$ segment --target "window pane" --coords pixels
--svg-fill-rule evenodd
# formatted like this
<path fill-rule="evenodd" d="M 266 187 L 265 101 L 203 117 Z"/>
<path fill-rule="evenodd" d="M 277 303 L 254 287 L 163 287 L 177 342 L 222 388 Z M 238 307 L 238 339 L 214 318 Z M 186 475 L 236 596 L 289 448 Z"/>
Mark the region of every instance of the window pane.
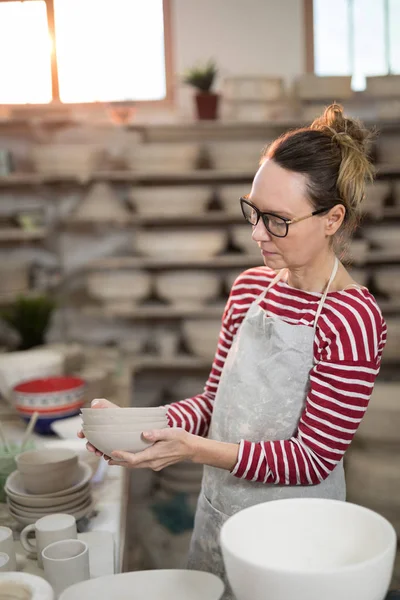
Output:
<path fill-rule="evenodd" d="M 336 0 L 333 2 L 330 0 L 314 0 L 314 43 L 315 73 L 318 75 L 351 75 L 350 59 L 349 36 L 348 0 Z"/>
<path fill-rule="evenodd" d="M 400 74 L 400 0 L 389 0 L 388 4 L 389 6 L 389 41 L 390 71 L 391 73 Z"/>
<path fill-rule="evenodd" d="M 2 58 L 0 62 L 0 103 L 48 103 L 51 99 L 51 73 L 50 58 L 51 46 L 48 34 L 45 2 L 39 0 L 28 2 L 10 2 L 0 3 L 0 54 Z"/>
<path fill-rule="evenodd" d="M 86 102 L 120 100 L 156 100 L 164 98 L 166 92 L 164 51 L 163 0 L 70 0 L 55 0 L 55 10 L 58 66 L 59 72 L 60 95 L 63 102 Z"/>
<path fill-rule="evenodd" d="M 384 0 L 352 0 L 353 4 L 354 59 L 352 88 L 356 90 L 360 90 L 365 89 L 365 75 L 379 75 L 386 74 L 388 70 L 385 47 L 385 31 Z"/>

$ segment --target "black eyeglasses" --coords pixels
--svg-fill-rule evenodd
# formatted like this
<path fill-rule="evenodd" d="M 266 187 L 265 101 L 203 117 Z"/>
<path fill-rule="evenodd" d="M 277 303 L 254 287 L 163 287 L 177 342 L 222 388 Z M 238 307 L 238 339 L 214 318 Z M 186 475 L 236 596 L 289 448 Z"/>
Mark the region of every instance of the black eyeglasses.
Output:
<path fill-rule="evenodd" d="M 240 202 L 243 215 L 247 222 L 255 227 L 261 218 L 268 232 L 273 236 L 283 238 L 287 236 L 289 229 L 289 225 L 299 222 L 311 217 L 327 211 L 329 209 L 319 209 L 303 217 L 290 219 L 274 214 L 275 213 L 262 212 L 245 197 L 241 197 Z"/>

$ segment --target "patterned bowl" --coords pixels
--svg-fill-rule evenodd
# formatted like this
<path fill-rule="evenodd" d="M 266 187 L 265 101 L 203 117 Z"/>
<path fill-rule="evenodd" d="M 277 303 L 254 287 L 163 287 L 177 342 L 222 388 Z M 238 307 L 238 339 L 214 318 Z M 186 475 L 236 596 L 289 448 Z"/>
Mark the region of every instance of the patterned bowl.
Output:
<path fill-rule="evenodd" d="M 85 401 L 86 384 L 84 380 L 79 377 L 64 376 L 62 377 L 51 377 L 47 378 L 30 380 L 17 385 L 13 388 L 13 392 L 16 410 L 25 420 L 29 420 L 32 414 L 36 411 L 40 414 L 36 423 L 35 430 L 41 434 L 52 433 L 50 426 L 53 421 L 69 417 L 78 414 Z"/>

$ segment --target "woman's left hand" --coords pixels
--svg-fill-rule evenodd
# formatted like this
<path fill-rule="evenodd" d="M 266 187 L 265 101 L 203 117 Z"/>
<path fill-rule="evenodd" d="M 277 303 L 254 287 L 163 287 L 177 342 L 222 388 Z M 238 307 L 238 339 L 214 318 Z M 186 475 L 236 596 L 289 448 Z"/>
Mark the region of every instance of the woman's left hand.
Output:
<path fill-rule="evenodd" d="M 152 446 L 140 452 L 136 453 L 121 451 L 114 451 L 109 462 L 110 465 L 117 465 L 132 468 L 150 468 L 155 471 L 159 471 L 168 466 L 184 460 L 193 460 L 195 456 L 200 437 L 189 433 L 180 428 L 167 428 L 165 429 L 143 432 L 143 438 L 150 442 L 155 442 Z M 117 461 L 113 460 L 114 458 L 123 459 Z"/>

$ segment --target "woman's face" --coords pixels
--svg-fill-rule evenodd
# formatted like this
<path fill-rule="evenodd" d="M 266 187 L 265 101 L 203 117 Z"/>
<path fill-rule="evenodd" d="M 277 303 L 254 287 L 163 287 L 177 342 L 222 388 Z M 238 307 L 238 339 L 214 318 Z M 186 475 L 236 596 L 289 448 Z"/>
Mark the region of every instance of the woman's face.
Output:
<path fill-rule="evenodd" d="M 314 216 L 297 223 L 290 225 L 287 236 L 283 238 L 275 237 L 268 232 L 261 218 L 253 229 L 252 238 L 260 247 L 264 260 L 264 264 L 276 270 L 286 267 L 292 268 L 301 267 L 311 263 L 320 253 L 328 251 L 331 234 L 329 227 L 329 212 Z M 282 168 L 271 159 L 267 159 L 260 167 L 254 179 L 251 191 L 248 198 L 260 211 L 273 213 L 290 219 L 303 217 L 311 213 L 314 209 L 307 197 L 305 176 Z"/>

